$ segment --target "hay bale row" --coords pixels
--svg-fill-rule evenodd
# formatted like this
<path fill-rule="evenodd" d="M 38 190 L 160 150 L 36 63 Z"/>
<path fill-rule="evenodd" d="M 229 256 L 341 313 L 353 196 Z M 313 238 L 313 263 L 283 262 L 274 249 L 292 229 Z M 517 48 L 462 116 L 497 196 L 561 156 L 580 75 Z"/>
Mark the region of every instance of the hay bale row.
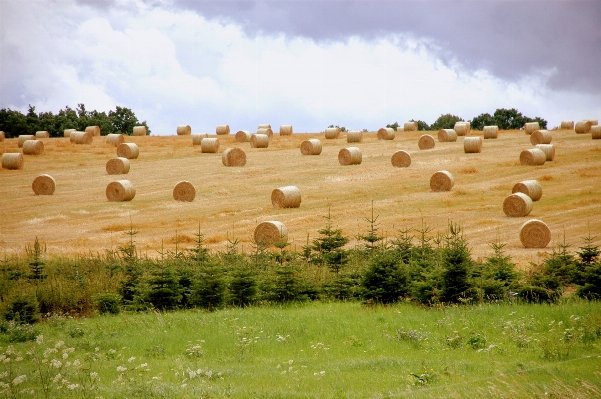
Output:
<path fill-rule="evenodd" d="M 537 180 L 526 180 L 515 184 L 512 189 L 512 193 L 522 193 L 530 197 L 532 201 L 538 201 L 542 196 L 542 188 L 540 184 Z"/>
<path fill-rule="evenodd" d="M 87 132 L 88 132 L 93 136 L 100 136 L 101 134 L 101 130 L 99 126 L 87 126 L 84 131 Z"/>
<path fill-rule="evenodd" d="M 363 140 L 363 136 L 361 131 L 351 131 L 347 132 L 347 143 L 355 143 L 362 142 Z"/>
<path fill-rule="evenodd" d="M 38 175 L 34 180 L 32 184 L 32 188 L 36 196 L 37 195 L 52 195 L 55 191 L 56 187 L 56 183 L 55 179 L 51 176 L 47 174 Z"/>
<path fill-rule="evenodd" d="M 220 145 L 219 140 L 218 138 L 202 138 L 200 144 L 202 153 L 217 153 Z"/>
<path fill-rule="evenodd" d="M 470 137 L 465 137 L 464 140 L 464 153 L 480 153 L 482 148 L 482 138 L 479 136 L 474 136 Z"/>
<path fill-rule="evenodd" d="M 124 143 L 124 135 L 120 134 L 108 134 L 106 137 L 106 143 L 112 145 L 116 147 L 123 143 Z"/>
<path fill-rule="evenodd" d="M 591 127 L 591 131 L 592 139 L 601 139 L 601 125 L 595 125 Z"/>
<path fill-rule="evenodd" d="M 119 202 L 128 201 L 132 200 L 135 196 L 136 190 L 132 183 L 128 180 L 120 180 L 111 182 L 107 186 L 105 192 L 107 199 L 112 202 Z"/>
<path fill-rule="evenodd" d="M 173 196 L 174 200 L 178 201 L 187 202 L 191 202 L 194 200 L 196 193 L 195 187 L 188 181 L 179 181 L 173 189 Z"/>
<path fill-rule="evenodd" d="M 71 133 L 77 131 L 76 129 L 64 129 L 63 133 L 64 137 L 70 137 Z"/>
<path fill-rule="evenodd" d="M 340 128 L 336 127 L 332 128 L 326 128 L 325 133 L 325 138 L 328 139 L 335 139 L 339 138 L 340 132 Z"/>
<path fill-rule="evenodd" d="M 201 145 L 202 139 L 208 138 L 208 134 L 206 133 L 194 133 L 196 134 L 192 134 L 192 142 L 193 146 L 196 145 Z"/>
<path fill-rule="evenodd" d="M 266 134 L 256 133 L 258 134 L 253 134 L 250 139 L 250 146 L 253 148 L 268 148 L 269 144 L 269 136 Z M 267 130 L 265 129 L 259 129 L 262 130 Z"/>
<path fill-rule="evenodd" d="M 470 130 L 470 125 L 466 122 L 460 121 L 462 122 L 456 122 L 453 129 L 456 132 L 457 136 L 467 136 L 471 129 Z"/>
<path fill-rule="evenodd" d="M 572 120 L 568 120 L 564 121 L 561 121 L 560 128 L 561 129 L 570 130 L 574 129 L 574 121 Z"/>
<path fill-rule="evenodd" d="M 134 159 L 138 158 L 139 154 L 139 147 L 134 143 L 121 143 L 117 148 L 117 156 L 120 157 L 130 159 Z"/>
<path fill-rule="evenodd" d="M 551 133 L 547 130 L 536 130 L 531 134 L 530 139 L 532 145 L 543 144 L 550 144 L 552 141 L 552 137 Z"/>
<path fill-rule="evenodd" d="M 377 136 L 378 140 L 394 140 L 395 136 L 395 132 L 394 129 L 390 128 L 380 128 L 377 132 Z"/>
<path fill-rule="evenodd" d="M 93 140 L 93 136 L 90 132 L 80 131 L 72 131 L 70 134 L 70 141 L 75 144 L 82 144 L 87 145 L 92 144 Z"/>
<path fill-rule="evenodd" d="M 219 135 L 229 135 L 230 133 L 230 129 L 229 125 L 225 124 L 227 125 L 218 125 L 216 128 L 216 134 Z"/>
<path fill-rule="evenodd" d="M 238 142 L 249 142 L 252 135 L 249 131 L 243 130 L 239 131 L 235 134 L 235 141 Z"/>
<path fill-rule="evenodd" d="M 531 219 L 523 224 L 520 229 L 520 241 L 525 248 L 545 248 L 549 243 L 551 239 L 551 232 L 547 225 L 542 221 L 535 219 Z"/>
<path fill-rule="evenodd" d="M 176 129 L 177 136 L 178 135 L 191 135 L 191 129 L 190 125 L 178 125 Z"/>
<path fill-rule="evenodd" d="M 135 136 L 145 136 L 147 135 L 147 131 L 146 126 L 134 126 L 133 128 L 132 135 Z"/>
<path fill-rule="evenodd" d="M 547 156 L 542 150 L 538 148 L 531 149 L 525 150 L 520 153 L 520 164 L 523 165 L 533 166 L 542 165 L 545 163 Z"/>
<path fill-rule="evenodd" d="M 269 127 L 265 127 L 267 128 L 262 128 L 258 129 L 256 134 L 260 134 L 265 135 L 270 139 L 272 138 L 273 134 L 273 132 L 271 128 Z"/>
<path fill-rule="evenodd" d="M 394 153 L 391 158 L 391 162 L 394 167 L 409 167 L 411 164 L 411 158 L 410 154 L 405 151 L 401 150 L 399 150 Z"/>
<path fill-rule="evenodd" d="M 23 147 L 23 143 L 28 140 L 36 140 L 36 139 L 35 135 L 19 135 L 18 138 L 18 147 L 21 148 Z"/>
<path fill-rule="evenodd" d="M 28 155 L 42 155 L 44 152 L 44 145 L 42 141 L 36 140 L 26 140 L 23 144 L 23 154 Z"/>
<path fill-rule="evenodd" d="M 257 245 L 264 246 L 271 245 L 277 242 L 287 241 L 288 237 L 288 232 L 286 226 L 282 223 L 278 221 L 266 221 L 259 224 L 255 229 L 253 237 L 254 241 Z"/>
<path fill-rule="evenodd" d="M 109 160 L 106 164 L 106 170 L 109 175 L 127 174 L 130 169 L 130 163 L 128 159 L 124 157 L 116 157 L 118 158 L 113 158 Z"/>
<path fill-rule="evenodd" d="M 40 138 L 50 138 L 50 133 L 47 131 L 38 131 L 35 133 L 35 137 L 39 139 Z"/>
<path fill-rule="evenodd" d="M 430 135 L 423 135 L 419 138 L 418 142 L 418 146 L 420 150 L 424 150 L 431 149 L 435 147 L 435 142 L 434 138 Z"/>
<path fill-rule="evenodd" d="M 240 167 L 246 165 L 246 154 L 242 149 L 238 148 L 227 148 L 222 154 L 222 161 L 223 165 L 230 167 Z"/>
<path fill-rule="evenodd" d="M 441 170 L 443 171 L 438 171 L 434 173 L 431 177 L 430 182 L 430 186 L 431 190 L 436 192 L 449 191 L 451 190 L 454 184 L 454 179 L 451 173 L 445 170 Z"/>
<path fill-rule="evenodd" d="M 537 144 L 535 147 L 541 150 L 545 153 L 546 157 L 546 161 L 554 161 L 555 153 L 555 148 L 553 144 Z"/>
<path fill-rule="evenodd" d="M 439 142 L 456 142 L 457 140 L 457 134 L 454 129 L 440 129 L 438 132 L 438 138 Z"/>
<path fill-rule="evenodd" d="M 302 142 L 300 146 L 300 150 L 302 155 L 320 155 L 322 151 L 322 144 L 320 140 L 316 139 L 310 139 Z"/>
<path fill-rule="evenodd" d="M 418 129 L 418 123 L 416 122 L 411 121 L 409 122 L 405 122 L 403 127 L 403 131 L 417 131 Z"/>
<path fill-rule="evenodd" d="M 498 135 L 498 126 L 494 125 L 490 126 L 484 126 L 483 131 L 483 135 L 484 139 L 497 139 Z"/>
<path fill-rule="evenodd" d="M 301 193 L 297 186 L 285 186 L 273 190 L 271 195 L 271 199 L 272 205 L 276 208 L 296 208 L 300 207 L 301 201 Z"/>
<path fill-rule="evenodd" d="M 10 169 L 14 170 L 22 168 L 24 163 L 24 158 L 22 153 L 4 153 L 1 158 L 2 168 L 6 169 Z"/>
<path fill-rule="evenodd" d="M 280 128 L 279 132 L 281 136 L 292 135 L 293 133 L 293 129 L 292 125 L 281 125 Z"/>
<path fill-rule="evenodd" d="M 339 150 L 338 158 L 340 165 L 344 166 L 361 164 L 362 160 L 362 155 L 361 150 L 357 147 L 349 147 Z"/>
<path fill-rule="evenodd" d="M 575 132 L 579 134 L 582 134 L 589 133 L 593 125 L 593 123 L 589 120 L 584 120 L 577 122 L 575 126 Z"/>
<path fill-rule="evenodd" d="M 534 131 L 539 130 L 540 130 L 540 127 L 538 122 L 528 122 L 524 124 L 524 128 L 525 134 L 529 135 L 533 133 Z"/>
<path fill-rule="evenodd" d="M 506 197 L 503 203 L 503 210 L 506 215 L 510 217 L 525 217 L 532 211 L 533 205 L 532 199 L 527 195 L 520 192 L 516 192 Z"/>

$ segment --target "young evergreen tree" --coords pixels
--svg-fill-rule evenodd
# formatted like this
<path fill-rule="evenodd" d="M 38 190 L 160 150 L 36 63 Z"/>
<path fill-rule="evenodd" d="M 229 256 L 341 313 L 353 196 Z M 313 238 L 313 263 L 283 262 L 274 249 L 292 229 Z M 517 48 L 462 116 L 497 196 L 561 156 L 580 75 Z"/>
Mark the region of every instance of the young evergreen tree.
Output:
<path fill-rule="evenodd" d="M 230 302 L 235 306 L 247 306 L 251 304 L 255 301 L 257 293 L 257 274 L 250 268 L 243 265 L 238 265 L 232 272 L 228 287 Z"/>
<path fill-rule="evenodd" d="M 26 246 L 26 252 L 30 258 L 29 267 L 30 265 L 30 273 L 28 277 L 29 279 L 38 281 L 46 278 L 48 276 L 44 272 L 44 268 L 45 264 L 42 259 L 43 255 L 46 251 L 46 247 L 44 244 L 43 248 L 36 236 L 33 247 L 29 245 Z"/>
<path fill-rule="evenodd" d="M 471 258 L 467 243 L 461 232 L 461 227 L 451 222 L 449 225 L 449 232 L 446 238 L 446 244 L 443 253 L 442 263 L 443 267 L 441 300 L 446 303 L 459 303 L 466 299 L 470 299 L 470 292 L 471 284 L 469 280 L 470 274 Z"/>
<path fill-rule="evenodd" d="M 318 264 L 325 265 L 334 273 L 338 273 L 341 269 L 348 261 L 348 253 L 342 248 L 348 243 L 349 239 L 342 235 L 342 229 L 334 229 L 333 230 L 330 209 L 329 207 L 327 216 L 325 216 L 326 222 L 325 228 L 319 230 L 320 237 L 314 239 L 312 249 L 315 253 L 314 259 Z"/>
<path fill-rule="evenodd" d="M 118 248 L 121 259 L 124 265 L 123 270 L 124 274 L 124 278 L 119 287 L 119 292 L 125 304 L 133 302 L 137 291 L 137 286 L 142 275 L 142 271 L 139 265 L 139 259 L 136 248 L 135 242 L 132 238 L 139 232 L 133 229 L 133 223 L 130 217 L 130 230 L 125 234 L 128 234 L 130 238 L 127 246 L 121 246 Z"/>
<path fill-rule="evenodd" d="M 375 255 L 370 262 L 364 274 L 361 284 L 363 291 L 363 299 L 368 302 L 387 304 L 398 301 L 408 293 L 408 275 L 406 270 L 392 251 L 387 251 Z"/>
<path fill-rule="evenodd" d="M 213 261 L 208 263 L 198 272 L 193 285 L 190 300 L 191 304 L 212 311 L 223 305 L 225 299 L 226 283 L 223 271 L 219 263 Z"/>
<path fill-rule="evenodd" d="M 170 310 L 178 307 L 182 298 L 179 281 L 172 268 L 168 266 L 166 267 L 158 266 L 152 273 L 148 280 L 149 290 L 147 300 L 156 308 L 162 310 Z"/>
<path fill-rule="evenodd" d="M 379 216 L 374 216 L 373 200 L 372 199 L 371 210 L 371 218 L 365 218 L 364 220 L 369 223 L 369 229 L 367 235 L 358 234 L 356 238 L 364 243 L 362 249 L 369 253 L 373 253 L 377 249 L 382 247 L 383 241 L 383 237 L 378 234 L 378 225 L 377 220 Z"/>

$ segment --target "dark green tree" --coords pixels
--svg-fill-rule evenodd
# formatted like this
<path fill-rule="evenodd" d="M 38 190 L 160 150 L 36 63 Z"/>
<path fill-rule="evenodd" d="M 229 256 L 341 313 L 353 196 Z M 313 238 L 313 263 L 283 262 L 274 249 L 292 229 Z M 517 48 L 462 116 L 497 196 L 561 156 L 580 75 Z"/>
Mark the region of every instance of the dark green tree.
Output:
<path fill-rule="evenodd" d="M 386 252 L 377 253 L 370 261 L 361 282 L 363 299 L 368 302 L 388 304 L 398 301 L 406 295 L 409 287 L 407 270 L 391 250 Z"/>
<path fill-rule="evenodd" d="M 497 122 L 493 116 L 488 113 L 483 113 L 471 119 L 470 125 L 473 130 L 482 130 L 486 126 L 492 126 L 497 124 Z"/>
<path fill-rule="evenodd" d="M 26 252 L 30 258 L 29 267 L 30 265 L 30 270 L 29 279 L 36 280 L 43 280 L 48 276 L 44 272 L 45 263 L 42 258 L 46 251 L 46 245 L 42 246 L 36 236 L 33 247 L 27 244 Z"/>
<path fill-rule="evenodd" d="M 382 247 L 383 243 L 383 237 L 378 234 L 378 225 L 377 220 L 379 216 L 374 216 L 373 200 L 372 199 L 371 214 L 371 218 L 365 218 L 364 220 L 369 223 L 369 229 L 366 235 L 358 234 L 357 239 L 363 242 L 363 249 L 369 253 L 373 253 L 377 249 Z"/>
<path fill-rule="evenodd" d="M 222 306 L 225 300 L 226 284 L 223 271 L 218 262 L 208 262 L 197 274 L 192 290 L 190 300 L 191 304 L 212 311 Z"/>
<path fill-rule="evenodd" d="M 462 234 L 460 226 L 449 222 L 449 231 L 446 237 L 446 244 L 443 250 L 442 257 L 442 265 L 443 269 L 442 276 L 442 284 L 441 301 L 447 303 L 459 303 L 466 299 L 470 299 L 470 278 L 471 256 L 465 239 Z"/>
<path fill-rule="evenodd" d="M 396 132 L 396 130 L 399 126 L 398 122 L 394 122 L 393 124 L 387 124 L 386 126 L 387 128 L 391 128 L 395 130 Z"/>
<path fill-rule="evenodd" d="M 328 210 L 328 215 L 324 217 L 326 220 L 326 225 L 324 229 L 319 230 L 320 237 L 314 239 L 312 249 L 315 253 L 314 259 L 318 264 L 325 265 L 334 273 L 338 273 L 343 266 L 348 262 L 348 252 L 342 248 L 348 243 L 349 239 L 342 235 L 342 229 L 333 229 L 330 210 L 330 207 Z"/>
<path fill-rule="evenodd" d="M 429 130 L 437 131 L 441 129 L 453 129 L 456 122 L 464 121 L 462 117 L 450 114 L 444 114 L 437 118 L 435 122 L 431 125 Z"/>
<path fill-rule="evenodd" d="M 124 265 L 123 270 L 124 278 L 121 282 L 118 290 L 124 303 L 132 303 L 137 293 L 142 271 L 139 263 L 139 259 L 134 239 L 132 238 L 139 232 L 133 229 L 133 223 L 130 218 L 130 230 L 126 233 L 130 237 L 128 245 L 118 247 L 120 258 Z"/>
<path fill-rule="evenodd" d="M 119 133 L 129 135 L 133 135 L 133 128 L 136 126 L 146 126 L 147 134 L 150 134 L 150 130 L 147 125 L 146 121 L 140 122 L 133 111 L 131 109 L 124 107 L 116 106 L 116 111 L 109 111 L 108 115 L 112 124 L 115 133 Z"/>
<path fill-rule="evenodd" d="M 410 122 L 417 122 L 418 126 L 418 131 L 425 131 L 432 130 L 430 126 L 425 122 L 421 120 L 418 120 L 416 121 L 412 119 L 411 118 Z"/>
<path fill-rule="evenodd" d="M 156 308 L 162 310 L 168 310 L 177 308 L 182 298 L 179 280 L 172 268 L 158 266 L 152 273 L 148 280 L 149 290 L 147 300 Z"/>
<path fill-rule="evenodd" d="M 516 129 L 518 130 L 523 128 L 523 124 L 527 122 L 527 118 L 524 117 L 521 112 L 514 108 L 508 109 L 500 108 L 495 111 L 493 116 L 499 129 L 504 130 Z"/>
<path fill-rule="evenodd" d="M 20 112 L 16 110 L 6 109 L 0 109 L 0 131 L 4 131 L 6 138 L 12 138 L 17 137 L 20 135 L 30 134 L 26 116 Z"/>
<path fill-rule="evenodd" d="M 248 306 L 254 302 L 257 294 L 257 274 L 253 270 L 246 266 L 240 265 L 233 270 L 231 274 L 231 278 L 229 282 L 229 292 L 230 302 L 235 306 Z"/>
<path fill-rule="evenodd" d="M 39 123 L 39 118 L 36 112 L 35 111 L 35 106 L 28 105 L 30 106 L 26 115 L 27 125 L 28 134 L 35 134 L 37 130 L 38 131 L 40 130 Z"/>
<path fill-rule="evenodd" d="M 72 109 L 67 105 L 64 110 L 60 109 L 55 118 L 56 133 L 61 137 L 66 129 L 78 129 L 79 122 L 78 119 L 78 115 L 76 111 Z"/>
<path fill-rule="evenodd" d="M 58 130 L 56 124 L 56 118 L 52 112 L 41 112 L 38 116 L 38 129 L 42 131 L 48 131 L 51 137 L 59 137 Z"/>

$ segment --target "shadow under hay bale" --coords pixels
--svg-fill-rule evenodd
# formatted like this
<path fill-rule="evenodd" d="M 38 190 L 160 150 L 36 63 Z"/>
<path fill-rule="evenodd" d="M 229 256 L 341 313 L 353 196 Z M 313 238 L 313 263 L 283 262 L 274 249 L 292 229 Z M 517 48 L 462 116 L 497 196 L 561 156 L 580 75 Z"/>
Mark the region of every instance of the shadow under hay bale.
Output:
<path fill-rule="evenodd" d="M 56 186 L 56 182 L 54 178 L 47 174 L 38 175 L 34 180 L 32 184 L 32 189 L 36 195 L 52 195 L 55 191 Z"/>

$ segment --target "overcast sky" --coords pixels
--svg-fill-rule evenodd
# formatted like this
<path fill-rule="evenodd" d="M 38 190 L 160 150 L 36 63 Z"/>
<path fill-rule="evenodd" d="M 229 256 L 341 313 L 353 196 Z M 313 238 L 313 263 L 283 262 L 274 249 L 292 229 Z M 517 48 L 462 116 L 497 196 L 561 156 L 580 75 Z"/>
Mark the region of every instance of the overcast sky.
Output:
<path fill-rule="evenodd" d="M 448 112 L 468 119 L 499 108 L 516 108 L 529 117 L 539 116 L 548 120 L 551 128 L 565 119 L 601 118 L 601 1 L 317 1 L 77 0 L 0 0 L 0 107 L 26 111 L 29 103 L 39 111 L 53 111 L 83 102 L 88 110 L 110 111 L 117 105 L 132 108 L 140 120 L 146 120 L 154 134 L 175 134 L 177 124 L 190 124 L 194 132 L 214 132 L 217 124 L 229 124 L 232 131 L 255 130 L 259 123 L 270 123 L 276 130 L 280 124 L 293 124 L 295 132 L 317 132 L 332 124 L 354 129 L 377 129 L 389 123 L 418 119 L 431 123 L 440 115 Z"/>

